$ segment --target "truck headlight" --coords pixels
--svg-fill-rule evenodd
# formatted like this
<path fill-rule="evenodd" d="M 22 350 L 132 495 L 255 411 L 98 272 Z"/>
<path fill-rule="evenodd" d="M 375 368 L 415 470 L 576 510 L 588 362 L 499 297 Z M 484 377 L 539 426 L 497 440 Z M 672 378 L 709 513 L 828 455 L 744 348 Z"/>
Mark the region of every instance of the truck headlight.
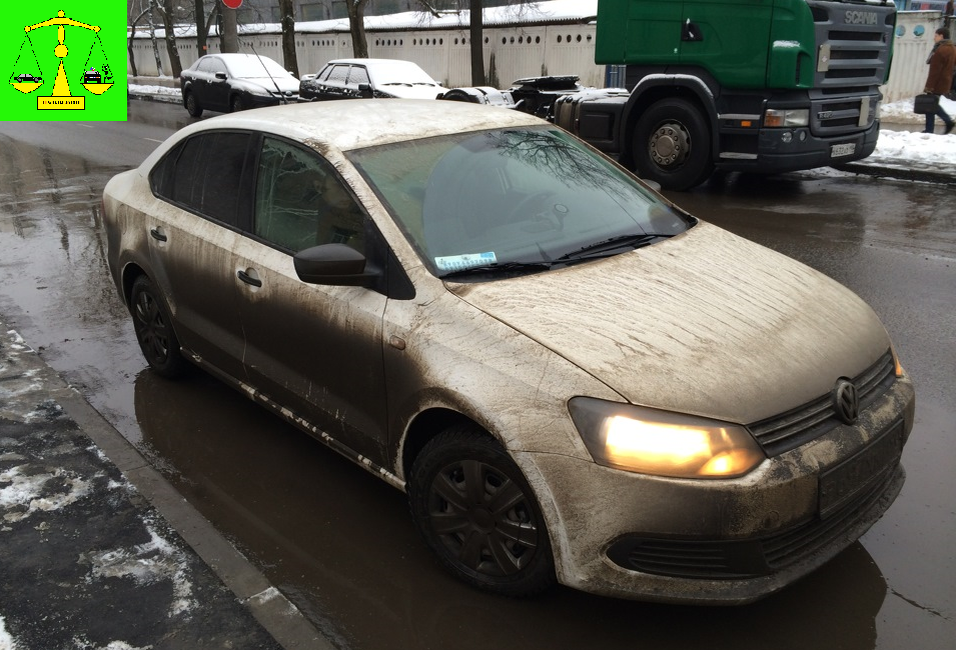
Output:
<path fill-rule="evenodd" d="M 654 475 L 687 478 L 732 478 L 746 474 L 762 462 L 766 457 L 750 433 L 739 425 L 647 408 L 576 396 L 569 401 L 571 417 L 593 459 L 599 464 L 623 470 Z"/>
<path fill-rule="evenodd" d="M 809 109 L 766 109 L 764 116 L 764 125 L 767 127 L 778 127 L 782 128 L 791 127 L 801 127 L 808 126 L 809 122 Z"/>

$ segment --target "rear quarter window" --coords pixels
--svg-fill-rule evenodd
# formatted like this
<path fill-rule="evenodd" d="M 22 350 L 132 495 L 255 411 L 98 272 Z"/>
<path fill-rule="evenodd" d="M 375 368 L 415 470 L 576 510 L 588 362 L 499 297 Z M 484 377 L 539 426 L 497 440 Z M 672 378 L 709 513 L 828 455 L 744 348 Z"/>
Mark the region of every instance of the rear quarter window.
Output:
<path fill-rule="evenodd" d="M 253 135 L 245 132 L 224 132 L 201 134 L 190 138 L 167 153 L 153 169 L 149 175 L 150 185 L 154 195 L 190 211 L 237 229 L 244 212 L 248 209 L 248 182 L 245 177 L 247 171 L 249 147 Z"/>

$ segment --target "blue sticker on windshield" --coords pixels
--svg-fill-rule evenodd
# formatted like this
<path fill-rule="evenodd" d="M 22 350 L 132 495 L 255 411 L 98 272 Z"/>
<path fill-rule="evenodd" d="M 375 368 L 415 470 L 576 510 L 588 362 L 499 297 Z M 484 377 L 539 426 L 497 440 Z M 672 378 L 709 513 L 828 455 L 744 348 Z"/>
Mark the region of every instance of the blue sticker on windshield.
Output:
<path fill-rule="evenodd" d="M 475 254 L 465 254 L 452 256 L 436 257 L 435 262 L 438 269 L 443 272 L 456 271 L 496 264 L 497 260 L 494 252 L 486 252 Z"/>

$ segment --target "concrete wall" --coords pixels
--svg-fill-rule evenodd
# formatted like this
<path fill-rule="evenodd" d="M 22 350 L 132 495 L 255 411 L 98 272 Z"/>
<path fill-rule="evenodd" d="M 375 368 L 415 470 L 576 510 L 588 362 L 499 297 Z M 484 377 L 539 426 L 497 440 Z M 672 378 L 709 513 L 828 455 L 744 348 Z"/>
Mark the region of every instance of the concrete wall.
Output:
<path fill-rule="evenodd" d="M 585 86 L 604 87 L 605 67 L 593 64 L 595 24 L 515 27 L 486 27 L 484 53 L 488 85 L 504 88 L 517 78 L 547 74 L 575 74 Z M 370 57 L 395 58 L 415 61 L 434 78 L 448 87 L 471 85 L 469 36 L 467 30 L 448 29 L 367 33 Z M 925 62 L 933 44 L 933 33 L 943 22 L 939 11 L 918 11 L 898 13 L 893 62 L 889 82 L 883 89 L 886 103 L 911 98 L 922 91 L 928 70 Z M 302 33 L 297 34 L 297 56 L 300 74 L 316 73 L 329 59 L 352 57 L 351 38 L 348 33 Z M 258 54 L 282 61 L 280 34 L 243 35 L 240 39 L 241 50 Z M 133 49 L 138 73 L 149 77 L 157 73 L 152 45 L 148 38 L 137 38 Z M 178 44 L 183 67 L 191 65 L 199 56 L 194 39 L 180 38 Z M 164 75 L 170 75 L 170 69 L 164 43 L 159 41 Z M 209 52 L 219 52 L 219 38 L 209 38 Z"/>
<path fill-rule="evenodd" d="M 595 28 L 593 24 L 485 28 L 485 68 L 488 85 L 506 87 L 517 78 L 547 74 L 573 74 L 579 76 L 583 85 L 604 86 L 604 67 L 593 64 Z M 407 59 L 416 62 L 434 78 L 448 87 L 472 85 L 470 70 L 470 40 L 467 30 L 448 29 L 392 32 L 370 32 L 366 35 L 370 57 Z M 351 36 L 347 33 L 301 33 L 296 35 L 299 74 L 316 73 L 330 59 L 352 57 Z M 245 35 L 240 36 L 240 51 L 257 53 L 282 62 L 280 34 Z M 155 76 L 157 72 L 152 44 L 148 38 L 137 38 L 133 48 L 138 75 Z M 180 38 L 177 43 L 183 68 L 190 66 L 199 56 L 194 39 Z M 159 41 L 163 74 L 169 75 L 171 70 L 164 42 Z M 209 53 L 221 51 L 218 36 L 208 39 Z"/>
<path fill-rule="evenodd" d="M 943 25 L 940 11 L 916 11 L 912 12 L 902 12 L 898 14 L 894 48 L 894 55 L 889 80 L 883 90 L 885 104 L 905 99 L 910 99 L 922 92 L 928 73 L 928 66 L 926 60 L 933 46 L 935 29 Z M 955 20 L 950 29 L 956 29 Z"/>

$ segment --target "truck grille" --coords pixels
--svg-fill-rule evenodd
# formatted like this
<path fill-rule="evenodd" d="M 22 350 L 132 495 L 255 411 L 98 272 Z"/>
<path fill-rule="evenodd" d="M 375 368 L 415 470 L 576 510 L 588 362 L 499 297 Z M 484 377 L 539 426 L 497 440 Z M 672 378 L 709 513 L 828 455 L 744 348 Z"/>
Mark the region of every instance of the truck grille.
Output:
<path fill-rule="evenodd" d="M 889 65 L 895 19 L 894 6 L 883 6 L 834 2 L 816 2 L 812 0 L 808 2 L 814 17 L 817 49 L 813 88 L 811 92 L 811 131 L 819 137 L 837 136 L 871 127 L 877 118 L 876 105 L 881 98 L 877 88 L 884 82 Z M 826 97 L 828 89 L 845 94 L 839 101 L 829 102 Z M 860 96 L 850 101 L 846 101 L 847 86 L 857 87 Z"/>
<path fill-rule="evenodd" d="M 788 451 L 826 434 L 840 423 L 833 406 L 831 395 L 828 393 L 795 409 L 771 418 L 753 424 L 748 427 L 768 456 L 772 457 Z M 861 413 L 889 389 L 895 380 L 895 365 L 891 354 L 888 350 L 876 363 L 852 380 L 858 395 Z"/>

